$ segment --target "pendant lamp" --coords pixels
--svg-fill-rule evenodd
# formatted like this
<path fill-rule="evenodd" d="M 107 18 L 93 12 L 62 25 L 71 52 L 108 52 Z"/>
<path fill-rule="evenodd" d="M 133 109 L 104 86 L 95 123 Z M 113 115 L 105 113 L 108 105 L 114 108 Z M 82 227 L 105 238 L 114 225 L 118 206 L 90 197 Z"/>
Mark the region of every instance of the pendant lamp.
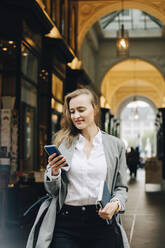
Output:
<path fill-rule="evenodd" d="M 128 31 L 124 29 L 124 22 L 121 26 L 121 27 L 117 32 L 116 48 L 117 50 L 117 56 L 128 56 L 129 54 L 129 40 Z M 122 8 L 121 13 L 125 12 L 124 11 L 123 4 L 123 0 L 121 2 L 121 10 Z"/>

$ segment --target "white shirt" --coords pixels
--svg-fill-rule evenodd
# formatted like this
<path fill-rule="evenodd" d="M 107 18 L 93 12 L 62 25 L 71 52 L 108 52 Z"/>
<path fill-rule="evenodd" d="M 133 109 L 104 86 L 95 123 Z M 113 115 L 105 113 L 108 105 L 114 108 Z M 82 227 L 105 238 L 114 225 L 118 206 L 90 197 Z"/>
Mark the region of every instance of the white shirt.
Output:
<path fill-rule="evenodd" d="M 74 151 L 70 169 L 68 173 L 69 184 L 68 185 L 68 192 L 65 200 L 65 204 L 78 206 L 81 205 L 89 205 L 96 204 L 97 199 L 98 195 L 98 191 L 101 181 L 106 179 L 107 170 L 107 166 L 104 153 L 102 141 L 102 135 L 100 129 L 99 131 L 93 140 L 93 146 L 91 150 L 90 154 L 88 158 L 87 157 L 83 150 L 86 142 L 86 139 L 81 135 L 79 135 Z"/>
<path fill-rule="evenodd" d="M 71 163 L 70 168 L 67 175 L 69 180 L 68 187 L 67 195 L 65 200 L 65 204 L 76 206 L 83 205 L 91 205 L 96 204 L 100 184 L 102 180 L 106 180 L 107 168 L 103 146 L 102 141 L 102 134 L 100 130 L 99 131 L 93 140 L 93 146 L 90 153 L 89 157 L 87 158 L 83 150 L 86 142 L 86 139 L 80 134 L 78 139 L 76 143 Z M 46 176 L 47 175 L 51 181 L 60 179 L 61 173 L 57 176 L 52 176 L 51 168 L 48 163 Z"/>
<path fill-rule="evenodd" d="M 101 181 L 106 180 L 107 168 L 103 146 L 102 141 L 102 134 L 100 130 L 99 130 L 98 134 L 94 137 L 93 142 L 93 146 L 90 155 L 88 159 L 83 151 L 86 139 L 80 134 L 76 144 L 75 149 L 71 163 L 70 169 L 68 173 L 68 177 L 69 181 L 67 195 L 65 200 L 65 204 L 71 205 L 75 206 L 90 205 L 96 204 L 98 193 L 98 189 Z M 51 166 L 48 163 L 46 175 L 50 181 L 60 180 L 61 174 L 61 169 L 58 176 L 52 176 Z M 119 210 L 121 209 L 121 204 L 118 198 L 114 197 L 111 201 L 118 200 Z"/>

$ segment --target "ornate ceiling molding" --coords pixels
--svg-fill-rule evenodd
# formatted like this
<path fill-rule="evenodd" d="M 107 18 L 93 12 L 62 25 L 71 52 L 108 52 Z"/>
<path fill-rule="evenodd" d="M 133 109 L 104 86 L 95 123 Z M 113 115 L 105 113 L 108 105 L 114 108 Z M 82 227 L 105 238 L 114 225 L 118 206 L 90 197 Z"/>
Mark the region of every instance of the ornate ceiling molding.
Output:
<path fill-rule="evenodd" d="M 103 16 L 114 11 L 122 9 L 121 8 L 121 2 L 117 0 L 115 0 L 109 1 L 111 0 L 104 1 L 96 0 L 94 1 L 80 1 L 77 3 L 78 9 L 78 50 L 80 50 L 84 37 L 93 24 L 97 21 Z M 136 0 L 134 1 L 130 0 L 126 0 L 128 1 L 124 1 L 124 7 L 125 9 L 130 8 L 139 9 L 148 13 L 154 16 L 160 20 L 161 22 L 165 24 L 165 11 L 164 0 L 159 1 L 153 0 L 146 0 L 144 3 L 144 0 Z"/>

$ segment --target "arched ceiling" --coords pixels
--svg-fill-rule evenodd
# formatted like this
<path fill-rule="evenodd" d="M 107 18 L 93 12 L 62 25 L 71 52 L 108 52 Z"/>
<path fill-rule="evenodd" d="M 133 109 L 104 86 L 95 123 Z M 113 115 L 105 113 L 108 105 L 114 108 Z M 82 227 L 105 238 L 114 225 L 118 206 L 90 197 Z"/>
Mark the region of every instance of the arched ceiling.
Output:
<path fill-rule="evenodd" d="M 110 69 L 105 75 L 101 84 L 101 93 L 105 100 L 105 104 L 109 105 L 113 113 L 116 114 L 118 108 L 122 101 L 131 96 L 139 95 L 144 96 L 151 100 L 158 108 L 164 107 L 165 101 L 164 97 L 165 93 L 165 83 L 164 79 L 162 75 L 156 67 L 149 63 L 145 61 L 138 59 L 128 59 L 117 64 Z"/>
<path fill-rule="evenodd" d="M 81 0 L 82 1 L 76 1 L 72 3 L 76 5 L 77 5 L 78 17 L 78 50 L 80 50 L 82 42 L 84 38 L 84 37 L 88 31 L 96 21 L 97 21 L 102 17 L 114 11 L 121 10 L 122 6 L 121 5 L 121 1 L 115 0 L 104 0 L 106 1 L 98 0 L 85 1 Z M 158 19 L 163 23 L 165 24 L 165 13 L 164 0 L 154 1 L 156 0 L 137 0 L 133 1 L 129 0 L 125 0 L 123 8 L 126 9 L 138 9 L 154 16 Z"/>
<path fill-rule="evenodd" d="M 121 114 L 124 109 L 129 103 L 134 101 L 134 97 L 132 96 L 131 96 L 127 98 L 123 101 L 121 103 L 118 108 L 116 116 L 118 120 L 119 118 L 120 120 Z M 155 104 L 149 99 L 145 96 L 141 96 L 137 95 L 136 98 L 137 101 L 143 101 L 149 104 L 153 110 L 156 116 L 157 110 L 157 108 Z"/>

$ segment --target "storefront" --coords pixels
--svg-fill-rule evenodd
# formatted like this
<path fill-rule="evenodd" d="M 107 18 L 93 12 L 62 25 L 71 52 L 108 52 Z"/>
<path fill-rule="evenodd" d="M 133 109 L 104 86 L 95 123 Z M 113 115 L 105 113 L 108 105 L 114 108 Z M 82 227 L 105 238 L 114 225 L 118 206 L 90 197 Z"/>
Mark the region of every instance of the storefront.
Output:
<path fill-rule="evenodd" d="M 43 173 L 47 160 L 46 154 L 43 149 L 43 146 L 52 142 L 53 133 L 58 130 L 62 111 L 63 111 L 63 98 L 66 79 L 66 71 L 67 63 L 72 61 L 74 56 L 62 38 L 56 40 L 45 36 L 55 26 L 44 13 L 36 1 L 23 1 L 24 5 L 18 1 L 11 2 L 7 1 L 1 4 L 0 13 L 0 209 L 1 215 L 7 215 L 7 219 L 16 220 L 28 206 L 44 192 L 43 187 Z M 30 197 L 35 190 L 37 193 Z M 12 210 L 11 211 L 11 206 L 15 206 Z M 25 198 L 22 196 L 26 194 Z"/>

